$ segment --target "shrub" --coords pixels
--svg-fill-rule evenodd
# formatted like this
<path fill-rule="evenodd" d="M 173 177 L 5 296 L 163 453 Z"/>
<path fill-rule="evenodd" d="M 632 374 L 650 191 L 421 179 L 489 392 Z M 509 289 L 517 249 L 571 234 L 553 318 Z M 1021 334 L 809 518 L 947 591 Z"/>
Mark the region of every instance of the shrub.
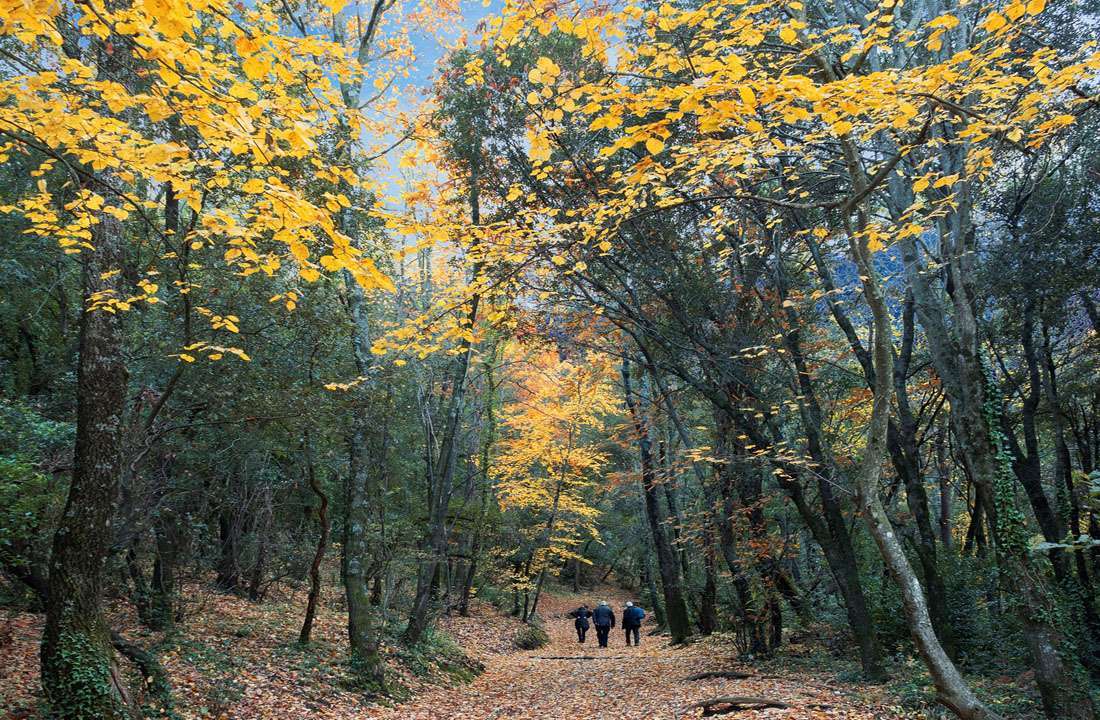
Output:
<path fill-rule="evenodd" d="M 514 637 L 514 642 L 517 648 L 524 650 L 532 650 L 537 649 L 549 644 L 550 640 L 548 633 L 541 626 L 534 624 L 529 624 L 519 630 Z"/>

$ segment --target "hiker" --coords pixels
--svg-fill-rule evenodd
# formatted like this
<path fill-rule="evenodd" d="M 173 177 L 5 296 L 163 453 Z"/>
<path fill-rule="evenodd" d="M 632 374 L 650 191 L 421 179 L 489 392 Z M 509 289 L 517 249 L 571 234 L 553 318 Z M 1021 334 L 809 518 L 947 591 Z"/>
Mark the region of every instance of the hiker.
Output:
<path fill-rule="evenodd" d="M 592 614 L 593 623 L 595 627 L 600 648 L 604 648 L 608 647 L 608 638 L 610 631 L 615 625 L 615 616 L 613 611 L 606 601 L 601 601 Z"/>
<path fill-rule="evenodd" d="M 579 643 L 583 644 L 585 641 L 586 634 L 590 626 L 589 619 L 594 614 L 586 607 L 588 606 L 583 604 L 569 614 L 575 618 L 575 626 L 577 633 Z"/>
<path fill-rule="evenodd" d="M 636 646 L 640 645 L 640 626 L 645 616 L 644 610 L 627 600 L 622 617 L 622 626 L 624 630 L 627 646 L 631 646 L 631 639 L 633 635 L 633 644 Z"/>

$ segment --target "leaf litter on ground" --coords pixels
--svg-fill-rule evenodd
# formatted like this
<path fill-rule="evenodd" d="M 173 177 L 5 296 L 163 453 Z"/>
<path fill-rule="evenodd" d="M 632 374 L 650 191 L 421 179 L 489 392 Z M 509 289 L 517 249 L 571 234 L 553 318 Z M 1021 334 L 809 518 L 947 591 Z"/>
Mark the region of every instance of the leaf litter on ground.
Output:
<path fill-rule="evenodd" d="M 482 601 L 473 602 L 470 617 L 443 617 L 439 626 L 468 656 L 484 665 L 485 671 L 470 683 L 456 683 L 444 673 L 417 675 L 401 662 L 398 648 L 386 647 L 389 678 L 403 685 L 411 699 L 400 703 L 372 698 L 350 685 L 345 650 L 346 617 L 338 606 L 323 606 L 315 624 L 313 643 L 302 649 L 295 642 L 304 602 L 294 591 L 261 605 L 234 596 L 209 592 L 172 638 L 142 631 L 129 612 L 114 613 L 112 621 L 129 637 L 148 647 L 158 643 L 159 654 L 173 683 L 176 716 L 183 720 L 214 718 L 237 720 L 346 720 L 366 718 L 393 720 L 645 720 L 701 717 L 702 708 L 688 706 L 719 696 L 759 697 L 779 701 L 791 707 L 736 711 L 724 717 L 805 720 L 907 720 L 924 715 L 897 706 L 881 687 L 836 682 L 828 670 L 783 669 L 781 660 L 772 662 L 764 673 L 737 661 L 730 641 L 717 637 L 672 647 L 665 636 L 643 634 L 641 647 L 626 647 L 621 629 L 612 630 L 610 648 L 598 649 L 594 631 L 581 646 L 568 613 L 583 601 L 592 607 L 602 596 L 621 614 L 623 591 L 606 589 L 586 595 L 543 594 L 539 611 L 551 640 L 550 645 L 531 651 L 516 651 L 513 638 L 523 624 Z M 8 661 L 0 665 L 0 699 L 15 717 L 32 717 L 40 695 L 37 671 L 41 616 L 23 613 L 0 618 L 0 635 Z M 751 675 L 747 678 L 688 679 L 692 674 L 734 670 Z"/>

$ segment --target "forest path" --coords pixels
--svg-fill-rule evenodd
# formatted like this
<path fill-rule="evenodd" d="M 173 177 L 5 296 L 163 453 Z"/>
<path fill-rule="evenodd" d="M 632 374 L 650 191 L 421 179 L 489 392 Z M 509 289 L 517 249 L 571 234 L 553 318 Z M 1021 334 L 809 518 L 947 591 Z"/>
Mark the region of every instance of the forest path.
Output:
<path fill-rule="evenodd" d="M 641 647 L 626 647 L 622 629 L 612 630 L 609 648 L 600 649 L 591 630 L 585 644 L 578 644 L 572 619 L 564 615 L 584 601 L 591 608 L 601 599 L 609 600 L 619 617 L 624 597 L 610 596 L 544 595 L 539 606 L 552 642 L 541 649 L 485 657 L 486 671 L 470 685 L 427 690 L 406 704 L 369 711 L 364 717 L 409 720 L 503 720 L 507 718 L 538 720 L 638 720 L 700 717 L 701 710 L 682 711 L 686 705 L 719 696 L 759 696 L 781 701 L 792 706 L 786 709 L 746 710 L 724 716 L 731 718 L 902 718 L 883 708 L 856 703 L 841 687 L 826 686 L 824 678 L 794 674 L 785 677 L 757 676 L 742 680 L 714 679 L 687 682 L 686 676 L 705 671 L 737 669 L 752 673 L 752 669 L 739 665 L 728 648 L 706 643 L 671 648 L 666 637 L 643 635 Z M 579 659 L 546 659 L 560 656 Z"/>

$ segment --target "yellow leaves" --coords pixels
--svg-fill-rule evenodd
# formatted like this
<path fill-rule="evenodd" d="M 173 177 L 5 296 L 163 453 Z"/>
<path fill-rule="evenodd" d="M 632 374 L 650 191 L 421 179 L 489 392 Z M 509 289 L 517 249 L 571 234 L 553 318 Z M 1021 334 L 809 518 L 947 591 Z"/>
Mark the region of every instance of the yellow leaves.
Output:
<path fill-rule="evenodd" d="M 559 254 L 556 254 L 551 257 L 551 261 L 558 266 L 562 266 L 567 263 L 567 259 L 563 256 Z"/>
<path fill-rule="evenodd" d="M 899 101 L 897 108 L 897 115 L 891 123 L 892 126 L 898 129 L 903 129 L 908 126 L 909 122 L 918 115 L 918 109 L 910 103 L 905 101 Z"/>
<path fill-rule="evenodd" d="M 886 241 L 890 236 L 885 232 L 886 228 L 881 223 L 871 223 L 861 232 L 857 233 L 856 237 L 860 242 L 864 243 L 869 251 L 873 253 L 883 250 L 886 246 Z M 861 275 L 860 279 L 865 280 Z"/>
<path fill-rule="evenodd" d="M 324 388 L 329 391 L 337 391 L 337 390 L 346 392 L 359 386 L 369 378 L 361 376 L 354 380 L 346 383 L 330 382 L 325 384 Z"/>
<path fill-rule="evenodd" d="M 361 258 L 353 265 L 347 268 L 359 286 L 366 290 L 383 290 L 389 292 L 395 292 L 396 288 L 391 279 L 379 270 L 371 259 Z"/>
<path fill-rule="evenodd" d="M 898 239 L 903 239 L 912 236 L 918 236 L 922 234 L 925 228 L 922 225 L 915 223 L 907 223 L 896 233 L 895 237 Z"/>
<path fill-rule="evenodd" d="M 544 56 L 537 59 L 535 67 L 528 72 L 528 80 L 532 83 L 538 85 L 547 85 L 553 83 L 561 72 L 560 67 L 555 64 L 550 58 Z"/>
<path fill-rule="evenodd" d="M 942 49 L 943 43 L 943 39 L 945 32 L 958 26 L 960 21 L 954 14 L 947 13 L 939 16 L 933 19 L 927 23 L 927 27 L 933 30 L 926 42 L 926 46 L 929 50 L 938 51 Z"/>
<path fill-rule="evenodd" d="M 239 81 L 230 86 L 228 91 L 230 96 L 240 100 L 246 100 L 255 101 L 260 98 L 254 87 L 248 83 Z"/>
<path fill-rule="evenodd" d="M 90 248 L 95 226 L 106 218 L 132 223 L 139 212 L 156 223 L 165 189 L 171 186 L 181 207 L 190 209 L 199 221 L 173 241 L 194 271 L 222 257 L 240 277 L 259 272 L 273 277 L 290 254 L 297 258 L 295 269 L 306 282 L 318 280 L 321 272 L 347 269 L 361 286 L 392 289 L 392 281 L 340 239 L 335 215 L 351 205 L 340 187 L 360 187 L 356 165 L 359 150 L 344 154 L 341 148 L 371 134 L 363 111 L 346 107 L 340 82 L 355 86 L 369 82 L 354 59 L 354 47 L 325 39 L 328 33 L 290 31 L 267 5 L 234 6 L 227 0 L 137 0 L 116 5 L 96 1 L 66 22 L 76 37 L 64 39 L 122 54 L 123 68 L 135 68 L 139 76 L 115 75 L 87 61 L 68 57 L 50 18 L 63 6 L 48 0 L 0 0 L 0 32 L 16 69 L 0 79 L 0 104 L 7 123 L 20 127 L 28 147 L 48 147 L 58 163 L 85 167 L 90 174 L 110 170 L 111 176 L 87 184 L 103 195 L 63 187 L 65 181 L 43 163 L 33 178 L 44 181 L 3 205 L 24 216 L 28 233 L 53 238 L 67 254 Z M 151 278 L 137 283 L 132 296 L 104 294 L 91 303 L 106 312 L 124 312 L 140 302 L 155 303 L 160 289 Z M 179 293 L 202 297 L 202 285 L 187 283 L 174 286 Z M 330 253 L 313 266 L 307 248 L 330 247 Z M 398 32 L 387 52 L 397 60 L 404 52 Z M 238 324 L 227 315 L 218 321 L 220 331 L 234 332 Z M 0 142 L 0 162 L 8 162 L 12 143 Z M 336 12 L 344 3 L 323 0 L 321 4 Z M 225 254 L 197 252 L 219 246 Z M 191 349 L 183 354 L 200 359 L 202 354 Z"/>
<path fill-rule="evenodd" d="M 912 189 L 914 193 L 920 193 L 930 188 L 938 189 L 952 186 L 959 181 L 960 176 L 958 173 L 939 177 L 933 181 L 928 175 L 917 178 L 912 185 Z"/>
<path fill-rule="evenodd" d="M 927 27 L 935 29 L 936 28 L 952 29 L 959 24 L 958 18 L 952 14 L 944 14 L 935 18 L 927 23 Z"/>
<path fill-rule="evenodd" d="M 306 262 L 309 256 L 309 250 L 305 245 L 297 241 L 293 241 L 289 243 L 289 248 L 292 254 L 298 262 L 302 263 Z"/>
<path fill-rule="evenodd" d="M 993 12 L 982 22 L 981 27 L 988 32 L 995 32 L 1006 26 L 1007 22 L 1004 16 L 997 12 Z"/>
<path fill-rule="evenodd" d="M 258 55 L 251 55 L 242 62 L 242 70 L 249 79 L 254 80 L 259 80 L 265 77 L 269 71 L 269 65 Z"/>
<path fill-rule="evenodd" d="M 794 44 L 797 39 L 797 34 L 795 30 L 787 24 L 781 29 L 779 34 L 781 39 L 788 44 Z"/>
<path fill-rule="evenodd" d="M 752 88 L 746 85 L 741 85 L 738 89 L 739 96 L 745 108 L 745 112 L 750 114 L 756 112 L 757 100 L 756 95 Z"/>
<path fill-rule="evenodd" d="M 188 363 L 196 362 L 198 354 L 205 353 L 207 360 L 216 361 L 221 359 L 228 353 L 245 362 L 251 361 L 251 357 L 243 350 L 239 348 L 222 346 L 202 341 L 186 345 L 180 353 L 170 355 Z"/>
<path fill-rule="evenodd" d="M 240 320 L 236 315 L 229 315 L 223 316 L 217 314 L 209 313 L 210 316 L 211 326 L 214 330 L 225 330 L 234 334 L 239 333 L 239 328 L 237 324 Z"/>
<path fill-rule="evenodd" d="M 543 163 L 549 160 L 551 155 L 551 149 L 548 137 L 541 133 L 537 133 L 529 131 L 527 135 L 529 146 L 528 155 L 535 164 Z"/>
<path fill-rule="evenodd" d="M 1029 0 L 1027 7 L 1027 13 L 1030 15 L 1040 15 L 1045 9 L 1045 0 Z"/>
<path fill-rule="evenodd" d="M 589 130 L 610 129 L 619 128 L 622 124 L 622 119 L 620 114 L 614 112 L 610 112 L 593 119 L 589 125 Z"/>
<path fill-rule="evenodd" d="M 174 112 L 170 106 L 160 98 L 156 97 L 152 97 L 142 101 L 142 105 L 150 120 L 155 123 L 162 121 L 172 116 Z"/>
<path fill-rule="evenodd" d="M 660 153 L 665 147 L 664 143 L 659 138 L 651 137 L 645 141 L 645 145 L 647 152 L 654 155 Z"/>
<path fill-rule="evenodd" d="M 145 300 L 148 304 L 155 304 L 158 300 L 155 296 L 158 290 L 158 285 L 144 278 L 138 280 L 138 284 L 143 294 L 139 299 Z"/>
<path fill-rule="evenodd" d="M 239 56 L 246 58 L 257 52 L 259 48 L 259 43 L 247 35 L 239 35 L 234 42 L 235 48 Z"/>
<path fill-rule="evenodd" d="M 578 533 L 592 534 L 599 512 L 592 501 L 596 480 L 609 459 L 603 447 L 608 416 L 618 410 L 618 401 L 612 385 L 615 370 L 606 358 L 595 356 L 561 359 L 555 348 L 508 343 L 503 361 L 515 379 L 516 394 L 502 409 L 502 429 L 490 475 L 496 485 L 499 505 L 503 512 L 517 511 L 535 515 L 540 520 L 531 527 L 551 529 L 534 538 L 538 557 L 567 556 Z"/>
<path fill-rule="evenodd" d="M 484 73 L 485 63 L 484 58 L 476 57 L 468 61 L 464 66 L 464 74 L 465 72 L 464 84 L 471 86 L 483 84 L 485 78 Z"/>

